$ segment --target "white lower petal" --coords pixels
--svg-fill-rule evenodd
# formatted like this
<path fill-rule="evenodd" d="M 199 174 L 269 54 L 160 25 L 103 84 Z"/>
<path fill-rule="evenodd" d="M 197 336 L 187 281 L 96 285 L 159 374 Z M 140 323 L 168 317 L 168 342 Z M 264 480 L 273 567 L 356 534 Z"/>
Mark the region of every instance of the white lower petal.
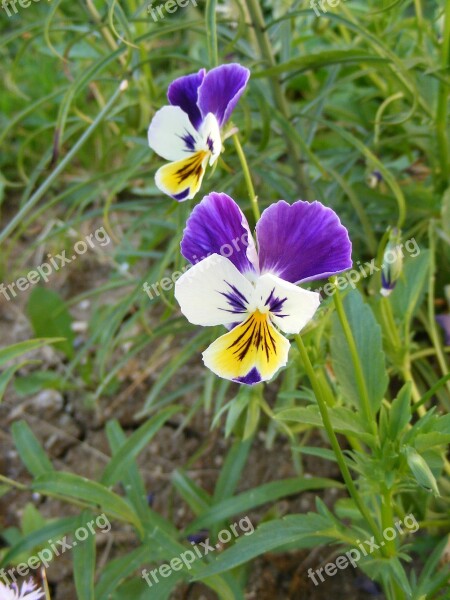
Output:
<path fill-rule="evenodd" d="M 247 316 L 247 306 L 254 289 L 251 284 L 228 259 L 217 254 L 213 254 L 196 264 L 180 277 L 175 285 L 175 296 L 180 306 L 182 312 L 191 323 L 204 326 L 226 325 L 243 321 Z"/>
<path fill-rule="evenodd" d="M 299 333 L 303 328 L 313 317 L 320 303 L 320 294 L 302 289 L 271 274 L 265 274 L 259 278 L 254 292 L 253 301 L 250 307 L 250 311 L 259 306 L 259 310 L 270 311 L 272 322 L 282 331 L 289 334 Z"/>
<path fill-rule="evenodd" d="M 169 161 L 178 161 L 184 159 L 191 153 L 203 148 L 202 139 L 191 123 L 187 114 L 179 106 L 165 106 L 156 112 L 149 127 L 148 134 L 148 142 L 150 147 L 161 157 Z"/>
<path fill-rule="evenodd" d="M 202 140 L 203 146 L 204 149 L 208 149 L 211 153 L 209 162 L 210 166 L 214 164 L 221 152 L 222 148 L 222 144 L 220 128 L 216 118 L 212 113 L 208 113 L 199 129 L 199 134 Z"/>

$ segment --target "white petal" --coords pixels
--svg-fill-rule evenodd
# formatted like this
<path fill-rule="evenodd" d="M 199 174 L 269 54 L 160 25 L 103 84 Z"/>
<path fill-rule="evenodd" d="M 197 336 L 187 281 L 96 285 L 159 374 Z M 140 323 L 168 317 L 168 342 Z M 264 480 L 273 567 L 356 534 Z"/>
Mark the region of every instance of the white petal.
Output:
<path fill-rule="evenodd" d="M 192 267 L 178 279 L 175 285 L 175 296 L 183 313 L 191 323 L 204 326 L 224 325 L 241 322 L 247 317 L 247 305 L 254 289 L 251 284 L 228 259 L 217 254 L 213 254 Z"/>
<path fill-rule="evenodd" d="M 222 143 L 219 124 L 216 118 L 212 113 L 208 113 L 199 129 L 199 135 L 201 136 L 203 143 L 203 149 L 211 151 L 211 155 L 209 163 L 211 167 L 214 163 L 221 153 L 222 147 Z"/>
<path fill-rule="evenodd" d="M 187 114 L 179 106 L 165 106 L 156 112 L 150 124 L 148 132 L 148 141 L 149 145 L 158 155 L 167 160 L 172 161 L 176 161 L 184 159 L 197 150 L 201 144 L 201 138 L 199 134 L 192 125 Z"/>
<path fill-rule="evenodd" d="M 258 279 L 251 307 L 251 311 L 255 305 L 261 310 L 266 310 L 270 312 L 272 322 L 281 330 L 286 333 L 299 333 L 307 323 L 311 320 L 320 304 L 320 294 L 302 289 L 271 274 L 265 274 Z"/>

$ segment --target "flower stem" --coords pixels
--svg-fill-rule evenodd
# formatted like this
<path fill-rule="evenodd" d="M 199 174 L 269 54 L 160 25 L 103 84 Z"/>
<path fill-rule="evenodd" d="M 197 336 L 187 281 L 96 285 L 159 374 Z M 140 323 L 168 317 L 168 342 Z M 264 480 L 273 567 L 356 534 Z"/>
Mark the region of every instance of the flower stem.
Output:
<path fill-rule="evenodd" d="M 5 476 L 0 474 L 0 481 L 10 487 L 14 487 L 23 491 L 28 489 L 26 485 L 22 484 L 11 479 Z"/>
<path fill-rule="evenodd" d="M 269 37 L 267 33 L 263 15 L 259 0 L 246 0 L 247 7 L 255 32 L 258 45 L 262 56 L 269 67 L 276 66 L 274 54 Z M 305 175 L 301 158 L 298 148 L 289 136 L 287 140 L 288 148 L 288 152 L 292 163 L 293 173 L 296 179 L 298 188 L 298 193 L 306 199 L 308 190 L 305 179 Z M 289 107 L 280 83 L 276 75 L 270 77 L 273 98 L 276 106 L 286 120 L 290 119 Z"/>
<path fill-rule="evenodd" d="M 256 223 L 260 218 L 260 212 L 258 204 L 258 199 L 256 195 L 252 181 L 250 172 L 248 164 L 238 136 L 236 133 L 232 135 L 237 153 L 240 160 L 249 196 L 250 201 L 255 219 Z"/>
<path fill-rule="evenodd" d="M 335 433 L 333 429 L 326 402 L 323 396 L 321 387 L 315 373 L 302 339 L 298 333 L 295 338 L 305 369 L 312 386 L 322 418 L 323 423 L 342 475 L 349 493 L 359 510 L 361 514 L 366 521 L 377 542 L 381 542 L 378 529 L 375 521 L 367 508 L 364 504 L 353 481 L 342 451 Z M 385 553 L 384 545 L 381 550 Z"/>
<path fill-rule="evenodd" d="M 436 257 L 436 244 L 434 226 L 433 220 L 430 220 L 429 227 L 429 243 L 431 260 L 428 285 L 428 328 L 430 336 L 436 352 L 436 357 L 444 377 L 449 371 L 449 367 L 444 353 L 442 347 L 437 328 L 435 316 L 435 301 Z M 446 383 L 447 389 L 450 393 L 450 383 Z"/>
<path fill-rule="evenodd" d="M 439 83 L 439 88 L 435 122 L 436 128 L 440 166 L 439 183 L 440 190 L 445 190 L 448 184 L 449 160 L 449 154 L 447 136 L 447 121 L 448 99 L 449 85 L 444 77 Z M 442 72 L 445 74 L 450 66 L 450 0 L 446 0 L 445 7 L 445 16 L 444 31 L 442 47 Z"/>
<path fill-rule="evenodd" d="M 355 372 L 356 383 L 361 401 L 364 414 L 368 425 L 371 429 L 373 435 L 377 438 L 378 434 L 374 416 L 373 415 L 368 392 L 361 363 L 355 341 L 343 305 L 341 296 L 338 287 L 334 283 L 335 291 L 333 296 L 335 306 L 350 352 Z"/>

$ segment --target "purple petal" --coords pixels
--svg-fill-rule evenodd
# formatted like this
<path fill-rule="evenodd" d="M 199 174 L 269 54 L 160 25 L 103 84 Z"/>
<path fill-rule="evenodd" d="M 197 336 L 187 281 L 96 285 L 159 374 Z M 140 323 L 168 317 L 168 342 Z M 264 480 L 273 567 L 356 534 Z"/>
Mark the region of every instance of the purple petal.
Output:
<path fill-rule="evenodd" d="M 445 336 L 445 344 L 446 346 L 450 346 L 450 314 L 442 314 L 435 317 L 437 322 L 442 328 L 444 330 Z"/>
<path fill-rule="evenodd" d="M 261 273 L 269 272 L 291 283 L 295 283 L 324 278 L 352 267 L 351 254 L 351 245 L 346 228 L 342 224 L 334 211 L 318 202 L 311 203 L 298 201 L 291 205 L 284 201 L 279 201 L 264 211 L 256 227 L 260 267 Z"/>
<path fill-rule="evenodd" d="M 254 244 L 246 218 L 236 203 L 226 194 L 213 192 L 204 198 L 193 210 L 187 222 L 181 245 L 181 252 L 184 257 L 193 264 L 215 253 L 229 259 L 238 269 L 242 273 L 255 271 L 256 255 Z"/>
<path fill-rule="evenodd" d="M 248 385 L 254 385 L 261 382 L 262 378 L 256 367 L 254 367 L 248 374 L 243 377 L 240 377 L 234 380 L 236 383 L 240 383 Z"/>
<path fill-rule="evenodd" d="M 250 76 L 249 70 L 236 63 L 223 65 L 213 69 L 207 73 L 198 91 L 198 103 L 203 119 L 209 113 L 213 113 L 221 127 L 229 118 L 239 99 L 244 91 Z"/>
<path fill-rule="evenodd" d="M 199 88 L 205 77 L 206 69 L 201 69 L 197 74 L 193 74 L 181 77 L 175 80 L 169 87 L 167 95 L 170 104 L 180 107 L 183 111 L 187 113 L 193 126 L 198 129 L 202 121 L 202 116 L 197 105 Z"/>

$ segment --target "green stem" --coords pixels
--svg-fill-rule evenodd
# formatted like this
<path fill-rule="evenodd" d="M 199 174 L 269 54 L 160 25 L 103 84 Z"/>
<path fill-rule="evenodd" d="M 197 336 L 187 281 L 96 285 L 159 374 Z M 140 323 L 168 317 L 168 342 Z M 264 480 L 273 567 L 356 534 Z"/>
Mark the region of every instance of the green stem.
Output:
<path fill-rule="evenodd" d="M 246 0 L 247 7 L 254 29 L 258 45 L 262 56 L 269 67 L 276 66 L 275 55 L 268 34 L 259 0 Z M 288 136 L 287 142 L 289 155 L 292 165 L 294 177 L 296 178 L 299 194 L 308 200 L 308 191 L 301 156 L 298 148 Z M 276 75 L 270 77 L 270 80 L 274 102 L 281 114 L 289 121 L 290 115 L 289 107 L 287 102 L 281 85 Z"/>
<path fill-rule="evenodd" d="M 430 270 L 428 286 L 428 327 L 430 336 L 436 351 L 436 357 L 444 377 L 449 372 L 449 368 L 447 362 L 444 352 L 443 352 L 435 318 L 435 311 L 434 307 L 435 301 L 435 282 L 436 260 L 436 245 L 433 220 L 430 220 L 429 227 L 430 262 Z M 447 383 L 447 388 L 450 393 L 450 383 Z"/>
<path fill-rule="evenodd" d="M 388 528 L 393 528 L 394 522 L 394 518 L 391 492 L 386 489 L 383 494 L 382 498 L 381 511 L 382 526 L 384 531 Z M 392 579 L 390 582 L 390 594 L 393 600 L 404 600 L 405 595 L 403 590 L 396 581 Z M 391 558 L 397 555 L 396 549 L 395 538 L 391 540 L 387 540 L 384 542 L 387 555 Z"/>
<path fill-rule="evenodd" d="M 18 489 L 23 491 L 28 489 L 26 485 L 22 484 L 11 479 L 5 476 L 0 474 L 0 482 L 2 482 L 8 486 L 10 487 L 14 487 Z"/>
<path fill-rule="evenodd" d="M 436 129 L 439 155 L 440 167 L 439 186 L 441 190 L 445 190 L 448 185 L 449 159 L 449 155 L 447 135 L 447 123 L 448 97 L 449 87 L 444 77 L 439 81 L 439 88 L 436 115 Z M 450 66 L 450 0 L 446 0 L 445 9 L 445 16 L 444 33 L 442 47 L 442 72 L 446 75 Z"/>
<path fill-rule="evenodd" d="M 216 67 L 218 64 L 218 48 L 217 39 L 216 8 L 216 0 L 206 0 L 205 14 L 206 26 L 206 32 L 208 44 L 209 60 L 211 67 Z"/>
<path fill-rule="evenodd" d="M 395 350 L 398 350 L 402 346 L 399 333 L 394 318 L 391 305 L 389 299 L 386 297 L 382 297 L 380 302 L 381 306 L 381 311 L 385 321 L 387 328 L 387 334 L 390 338 L 392 344 Z"/>
<path fill-rule="evenodd" d="M 364 413 L 367 422 L 373 433 L 376 439 L 378 434 L 374 416 L 373 415 L 368 392 L 361 363 L 355 341 L 345 312 L 339 290 L 335 283 L 335 292 L 333 296 L 335 306 L 350 352 L 355 372 L 356 383 L 361 400 Z"/>
<path fill-rule="evenodd" d="M 237 134 L 233 134 L 233 139 L 238 156 L 240 160 L 249 196 L 250 201 L 255 219 L 256 223 L 260 218 L 260 212 L 258 204 L 258 199 L 256 195 L 251 177 L 250 170 L 247 162 L 246 157 L 241 144 L 239 138 Z"/>
<path fill-rule="evenodd" d="M 40 200 L 72 159 L 86 142 L 104 118 L 107 115 L 121 93 L 126 90 L 128 83 L 125 79 L 117 89 L 93 122 L 74 145 L 64 158 L 45 181 L 41 185 L 22 208 L 16 214 L 0 234 L 0 243 L 4 241 L 29 212 Z"/>
<path fill-rule="evenodd" d="M 423 43 L 424 20 L 422 7 L 421 0 L 414 0 L 417 23 L 418 44 L 420 48 Z"/>
<path fill-rule="evenodd" d="M 381 510 L 381 514 L 383 531 L 392 526 L 394 522 L 391 493 L 390 491 L 386 489 L 383 494 L 382 499 Z M 390 557 L 395 556 L 396 552 L 395 542 L 393 538 L 392 540 L 386 540 L 385 544 L 387 552 Z"/>
<path fill-rule="evenodd" d="M 363 502 L 354 483 L 347 465 L 342 451 L 335 433 L 333 429 L 326 402 L 322 394 L 322 389 L 318 380 L 301 337 L 298 333 L 295 337 L 296 343 L 307 374 L 312 386 L 322 418 L 324 426 L 348 491 L 363 517 L 366 521 L 377 542 L 383 541 L 380 537 L 377 525 L 371 514 Z M 384 545 L 381 549 L 385 553 Z"/>

